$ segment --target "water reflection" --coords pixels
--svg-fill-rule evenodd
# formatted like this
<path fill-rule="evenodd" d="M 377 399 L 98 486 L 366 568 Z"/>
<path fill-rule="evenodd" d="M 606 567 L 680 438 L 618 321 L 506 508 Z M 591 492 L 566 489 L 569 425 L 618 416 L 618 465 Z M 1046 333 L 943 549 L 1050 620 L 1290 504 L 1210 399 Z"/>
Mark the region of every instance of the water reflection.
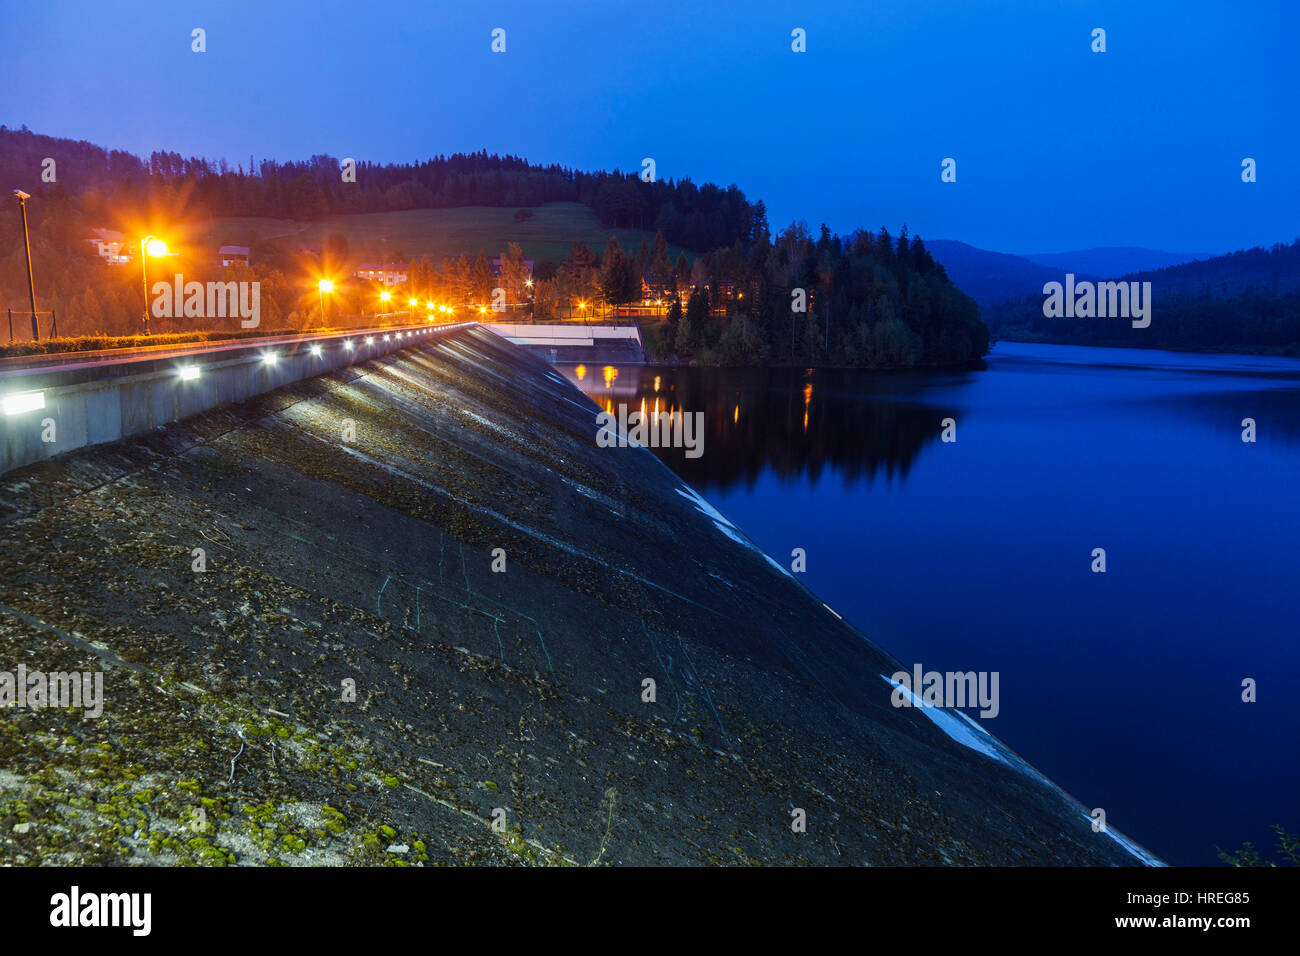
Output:
<path fill-rule="evenodd" d="M 1173 863 L 1213 864 L 1217 847 L 1273 846 L 1272 822 L 1293 821 L 1300 785 L 1300 713 L 1282 693 L 1242 706 L 1240 678 L 1265 674 L 1270 686 L 1300 686 L 1294 603 L 1300 584 L 1293 537 L 1300 524 L 1300 361 L 999 343 L 982 371 L 897 373 L 621 367 L 608 379 L 599 367 L 565 373 L 602 407 L 704 413 L 705 454 L 694 460 L 671 448 L 656 453 L 767 552 L 784 563 L 796 547 L 808 550 L 805 580 L 818 596 L 900 659 L 950 669 L 999 671 L 1005 706 L 988 728 L 1088 807 L 1102 804 L 1127 833 Z M 1106 546 L 1113 564 L 1104 576 L 1088 571 L 1095 546 Z M 958 445 L 941 445 L 942 420 L 957 421 Z M 1242 442 L 1242 419 L 1256 422 L 1257 442 Z"/>
<path fill-rule="evenodd" d="M 679 449 L 654 449 L 685 481 L 702 490 L 750 486 L 767 470 L 784 482 L 807 477 L 815 480 L 828 470 L 850 485 L 880 476 L 903 481 L 924 446 L 939 439 L 942 419 L 957 416 L 957 406 L 910 398 L 921 386 L 913 375 L 876 375 L 868 382 L 860 372 L 833 370 L 763 369 L 708 369 L 669 367 L 607 366 L 599 379 L 581 366 L 557 366 L 557 370 L 602 408 L 616 414 L 620 404 L 645 413 L 704 412 L 704 455 L 687 460 Z"/>

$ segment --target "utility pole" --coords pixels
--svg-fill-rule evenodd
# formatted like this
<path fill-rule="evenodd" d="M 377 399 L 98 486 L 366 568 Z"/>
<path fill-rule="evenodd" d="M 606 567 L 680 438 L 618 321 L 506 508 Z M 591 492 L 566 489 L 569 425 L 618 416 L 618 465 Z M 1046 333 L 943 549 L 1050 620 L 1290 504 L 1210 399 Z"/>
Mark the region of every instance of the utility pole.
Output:
<path fill-rule="evenodd" d="M 38 342 L 39 338 L 34 288 L 30 243 L 25 202 L 31 198 L 30 194 L 20 190 L 14 190 L 13 193 L 19 203 L 22 217 L 29 287 L 29 292 L 31 311 L 32 340 Z"/>
<path fill-rule="evenodd" d="M 151 334 L 150 321 L 149 285 L 147 275 L 147 260 L 149 256 L 160 257 L 171 255 L 164 241 L 150 235 L 142 238 L 140 243 L 142 272 L 142 283 L 144 295 L 144 310 L 143 314 L 144 332 L 146 336 Z"/>
<path fill-rule="evenodd" d="M 150 336 L 149 305 L 149 289 L 147 277 L 147 246 L 148 237 L 142 238 L 140 243 L 142 272 L 142 284 L 144 296 L 143 325 L 145 335 Z M 179 309 L 174 309 L 173 316 L 184 311 Z"/>

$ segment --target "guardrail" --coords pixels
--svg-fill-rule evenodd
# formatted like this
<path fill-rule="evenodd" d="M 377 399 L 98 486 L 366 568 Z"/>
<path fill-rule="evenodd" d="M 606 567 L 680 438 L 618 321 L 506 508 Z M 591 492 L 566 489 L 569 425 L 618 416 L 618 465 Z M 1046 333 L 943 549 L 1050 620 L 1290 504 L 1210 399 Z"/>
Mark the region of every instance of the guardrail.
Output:
<path fill-rule="evenodd" d="M 197 343 L 95 352 L 21 356 L 0 360 L 0 473 L 82 447 L 120 440 L 224 405 L 236 403 L 292 383 L 425 342 L 448 332 L 478 324 L 466 322 L 440 326 L 416 325 Z"/>

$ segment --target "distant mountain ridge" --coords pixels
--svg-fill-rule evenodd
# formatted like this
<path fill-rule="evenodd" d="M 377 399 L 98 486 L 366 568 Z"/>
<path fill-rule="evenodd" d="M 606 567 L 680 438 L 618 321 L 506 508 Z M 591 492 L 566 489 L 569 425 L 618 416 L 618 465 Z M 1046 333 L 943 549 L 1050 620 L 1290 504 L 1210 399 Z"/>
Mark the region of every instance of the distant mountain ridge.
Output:
<path fill-rule="evenodd" d="M 1226 255 L 1112 277 L 1130 283 L 1149 283 L 1152 321 L 1148 327 L 1133 328 L 1125 319 L 1044 316 L 1044 298 L 1041 288 L 1027 290 L 1021 297 L 981 306 L 986 323 L 996 338 L 1023 341 L 1041 341 L 1067 344 L 1292 355 L 1300 355 L 1300 238 L 1292 242 L 1237 251 Z"/>
<path fill-rule="evenodd" d="M 1292 242 L 1235 251 L 1225 255 L 1127 274 L 1124 279 L 1155 282 L 1165 295 L 1196 296 L 1207 298 L 1223 298 L 1247 291 L 1263 294 L 1286 294 L 1300 291 L 1300 238 Z"/>
<path fill-rule="evenodd" d="M 1041 264 L 1022 256 L 980 249 L 963 242 L 952 240 L 926 240 L 926 247 L 932 257 L 942 265 L 950 278 L 956 285 L 974 299 L 984 313 L 995 303 L 1040 292 L 1044 283 L 1059 279 L 1061 272 L 1059 268 Z"/>
<path fill-rule="evenodd" d="M 1137 247 L 1122 246 L 1118 247 L 1100 247 L 1057 253 L 1032 254 L 1023 257 L 1033 262 L 1050 267 L 1058 271 L 1071 271 L 1076 274 L 1089 273 L 1110 279 L 1133 273 L 1151 271 L 1181 265 L 1189 262 L 1214 258 L 1221 253 L 1176 253 Z"/>
<path fill-rule="evenodd" d="M 1213 253 L 1175 253 L 1138 247 L 1101 247 L 1057 253 L 1021 255 L 984 250 L 956 240 L 926 240 L 926 247 L 957 285 L 977 302 L 986 315 L 993 304 L 1041 293 L 1043 284 L 1049 281 L 1060 281 L 1065 272 L 1071 272 L 1080 280 L 1116 279 L 1130 274 L 1174 267 L 1215 258 Z"/>

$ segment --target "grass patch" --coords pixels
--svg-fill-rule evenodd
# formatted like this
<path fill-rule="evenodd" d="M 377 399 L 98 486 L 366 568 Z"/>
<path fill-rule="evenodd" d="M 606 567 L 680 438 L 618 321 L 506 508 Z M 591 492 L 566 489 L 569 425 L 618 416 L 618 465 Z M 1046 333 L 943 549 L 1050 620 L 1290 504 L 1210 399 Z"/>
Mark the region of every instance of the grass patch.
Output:
<path fill-rule="evenodd" d="M 242 331 L 199 331 L 150 335 L 110 336 L 95 335 L 48 339 L 37 342 L 25 341 L 0 346 L 0 357 L 134 348 L 213 341 L 223 341 L 284 335 L 306 334 L 294 329 L 269 330 L 259 329 Z M 340 331 L 328 329 L 312 329 L 313 333 Z"/>
<path fill-rule="evenodd" d="M 482 252 L 490 258 L 504 252 L 511 241 L 519 243 L 527 259 L 561 261 L 568 253 L 573 241 L 585 241 L 598 256 L 613 233 L 628 254 L 635 254 L 642 238 L 652 242 L 654 231 L 602 228 L 591 207 L 565 202 L 532 207 L 533 216 L 522 222 L 514 221 L 515 207 L 462 207 L 329 216 L 317 222 L 301 223 L 290 220 L 256 217 L 227 217 L 193 222 L 184 228 L 187 240 L 213 249 L 221 244 L 248 241 L 254 233 L 257 239 L 271 241 L 290 250 L 301 245 L 321 246 L 324 237 L 337 232 L 346 237 L 351 258 L 360 261 L 390 260 L 398 255 L 412 261 L 426 255 L 437 265 L 444 257 Z M 674 262 L 682 247 L 669 245 Z M 695 256 L 687 250 L 688 260 Z"/>

